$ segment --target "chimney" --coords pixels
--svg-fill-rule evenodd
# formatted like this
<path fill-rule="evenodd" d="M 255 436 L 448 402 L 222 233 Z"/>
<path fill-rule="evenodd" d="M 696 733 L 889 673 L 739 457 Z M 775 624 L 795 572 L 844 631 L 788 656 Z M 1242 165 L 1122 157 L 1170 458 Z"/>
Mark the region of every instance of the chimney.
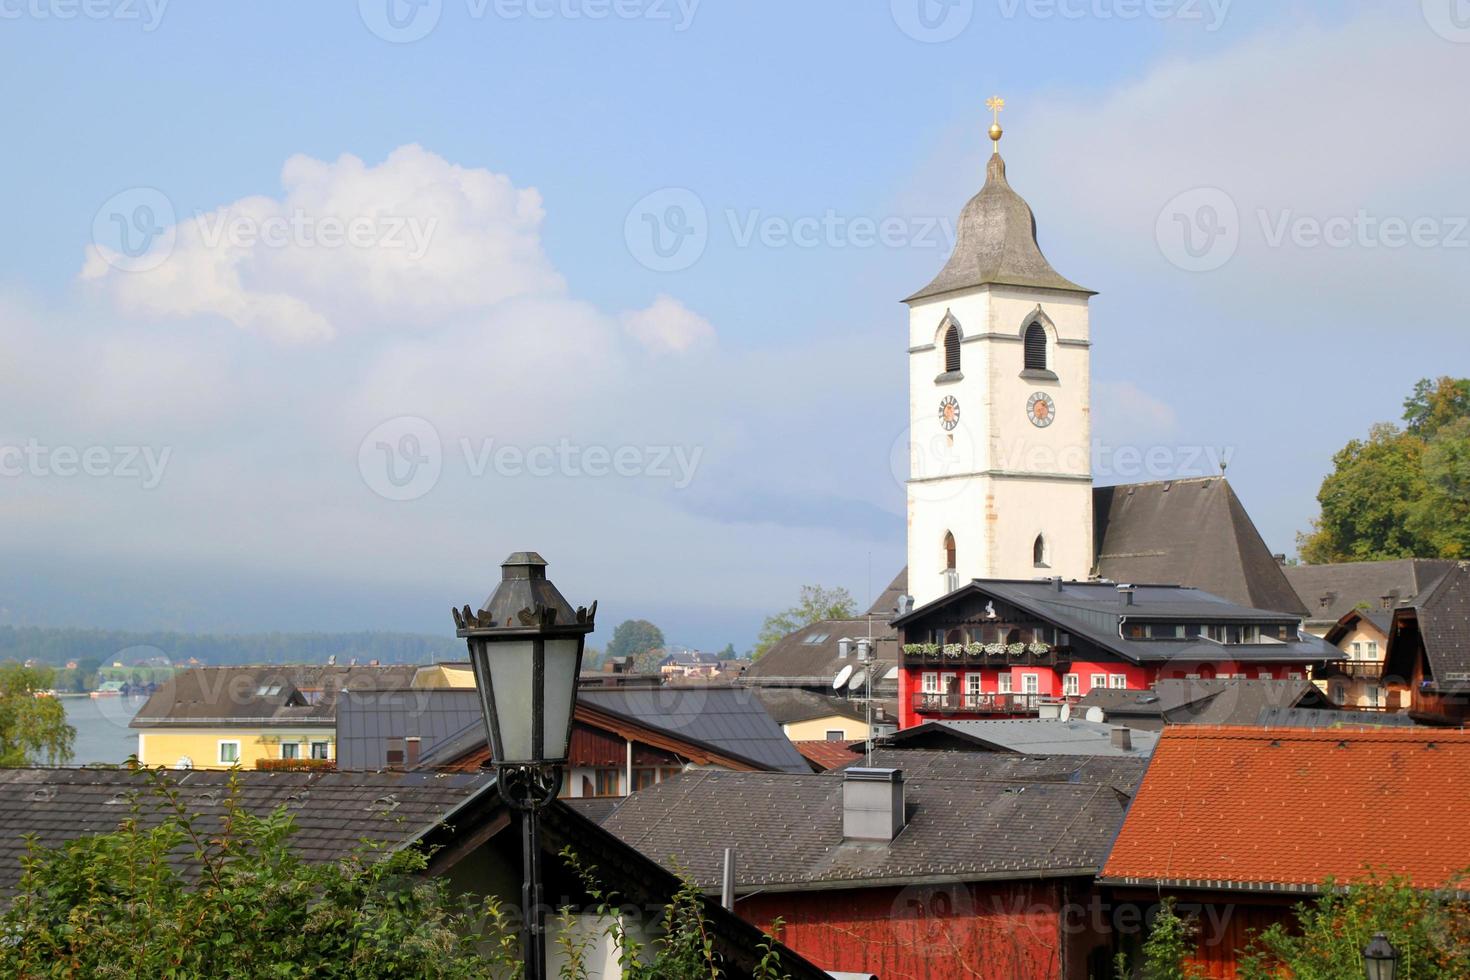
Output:
<path fill-rule="evenodd" d="M 848 659 L 852 644 L 852 640 L 845 637 L 838 640 L 837 647 L 839 659 Z"/>
<path fill-rule="evenodd" d="M 420 755 L 421 741 L 420 737 L 411 737 L 405 738 L 405 749 L 404 768 L 411 770 L 417 767 Z"/>
<path fill-rule="evenodd" d="M 1279 566 L 1285 566 L 1287 562 L 1287 557 L 1285 553 L 1275 553 L 1272 557 Z"/>
<path fill-rule="evenodd" d="M 1053 587 L 1055 592 L 1059 593 L 1063 592 L 1063 578 L 1060 576 L 1054 576 L 1052 580 Z"/>
<path fill-rule="evenodd" d="M 845 839 L 887 842 L 892 841 L 904 827 L 905 813 L 903 778 L 901 769 L 855 768 L 846 769 L 843 786 L 843 835 Z"/>
<path fill-rule="evenodd" d="M 1116 591 L 1123 597 L 1125 606 L 1134 606 L 1134 586 L 1130 584 L 1117 584 Z"/>
<path fill-rule="evenodd" d="M 1132 751 L 1131 731 L 1126 727 L 1120 727 L 1111 728 L 1111 743 L 1114 748 L 1123 751 Z"/>

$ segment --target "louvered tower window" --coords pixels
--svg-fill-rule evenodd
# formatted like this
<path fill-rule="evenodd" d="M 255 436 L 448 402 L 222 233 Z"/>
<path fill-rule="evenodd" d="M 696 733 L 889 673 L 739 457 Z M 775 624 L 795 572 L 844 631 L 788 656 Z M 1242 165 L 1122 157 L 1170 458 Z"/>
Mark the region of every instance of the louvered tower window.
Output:
<path fill-rule="evenodd" d="M 950 326 L 946 331 L 944 339 L 945 372 L 959 372 L 961 367 L 960 337 L 956 326 Z"/>
<path fill-rule="evenodd" d="M 1045 329 L 1038 323 L 1033 323 L 1026 329 L 1024 345 L 1025 368 L 1029 370 L 1047 370 L 1047 341 Z"/>

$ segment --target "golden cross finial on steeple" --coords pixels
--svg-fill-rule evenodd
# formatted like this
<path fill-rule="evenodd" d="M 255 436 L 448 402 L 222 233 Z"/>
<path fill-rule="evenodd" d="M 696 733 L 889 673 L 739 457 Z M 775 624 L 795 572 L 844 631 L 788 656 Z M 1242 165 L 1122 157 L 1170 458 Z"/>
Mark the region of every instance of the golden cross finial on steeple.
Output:
<path fill-rule="evenodd" d="M 993 113 L 993 122 L 989 129 L 988 134 L 994 145 L 994 152 L 998 153 L 998 143 L 1002 136 L 1003 130 L 999 123 L 999 114 L 1005 107 L 1005 100 L 998 96 L 992 96 L 986 101 L 986 105 Z"/>

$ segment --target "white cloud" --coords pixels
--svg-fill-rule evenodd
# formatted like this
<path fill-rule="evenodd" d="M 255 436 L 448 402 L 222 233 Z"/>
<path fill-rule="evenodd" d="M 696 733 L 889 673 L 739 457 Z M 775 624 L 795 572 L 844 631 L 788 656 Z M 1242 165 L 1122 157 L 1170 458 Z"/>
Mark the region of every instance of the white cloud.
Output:
<path fill-rule="evenodd" d="M 136 261 L 147 271 L 122 271 L 117 253 L 98 243 L 89 245 L 80 278 L 98 287 L 125 314 L 149 317 L 221 316 L 238 327 L 285 343 L 323 342 L 346 332 L 370 329 L 423 330 L 463 314 L 527 296 L 562 294 L 565 285 L 541 249 L 540 230 L 545 211 L 535 189 L 515 187 L 507 176 L 454 165 L 414 144 L 399 148 L 374 167 L 348 154 L 331 163 L 297 155 L 284 163 L 281 197 L 248 197 L 178 221 L 174 235 L 159 235 L 157 249 L 172 248 Z"/>
<path fill-rule="evenodd" d="M 683 352 L 712 341 L 716 332 L 709 322 L 670 296 L 660 294 L 648 308 L 622 314 L 621 320 L 625 330 L 643 346 L 654 352 Z"/>
<path fill-rule="evenodd" d="M 1092 384 L 1093 402 L 1093 415 L 1098 427 L 1095 437 L 1105 442 L 1125 440 L 1131 442 L 1141 439 L 1160 439 L 1174 435 L 1179 427 L 1174 408 L 1143 390 L 1137 385 L 1129 381 L 1099 382 Z"/>

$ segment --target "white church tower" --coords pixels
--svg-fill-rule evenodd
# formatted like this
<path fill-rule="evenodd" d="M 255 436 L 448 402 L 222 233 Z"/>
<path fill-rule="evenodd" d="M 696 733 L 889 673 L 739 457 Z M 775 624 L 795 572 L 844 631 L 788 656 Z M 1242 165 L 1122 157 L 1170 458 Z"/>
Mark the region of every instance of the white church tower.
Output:
<path fill-rule="evenodd" d="M 1093 509 L 1090 440 L 1090 343 L 1088 305 L 1092 292 L 1058 275 L 1038 248 L 1033 211 L 1009 185 L 999 151 L 1001 99 L 986 103 L 998 114 L 989 134 L 995 145 L 983 187 L 961 211 L 953 254 L 933 281 L 905 300 L 910 309 L 910 476 L 908 482 L 908 590 L 920 606 L 975 578 L 1090 577 L 1094 564 Z"/>

